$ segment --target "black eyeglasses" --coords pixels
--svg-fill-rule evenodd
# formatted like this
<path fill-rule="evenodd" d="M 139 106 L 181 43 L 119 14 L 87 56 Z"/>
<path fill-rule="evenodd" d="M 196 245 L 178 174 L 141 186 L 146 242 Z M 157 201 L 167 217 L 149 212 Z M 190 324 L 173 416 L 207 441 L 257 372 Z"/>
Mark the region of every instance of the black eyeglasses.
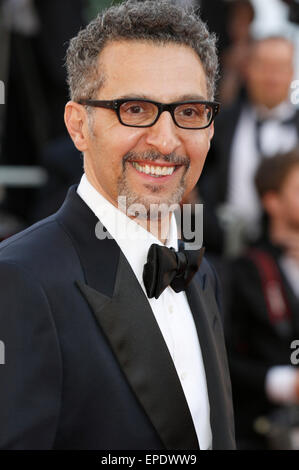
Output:
<path fill-rule="evenodd" d="M 178 127 L 185 129 L 203 129 L 209 127 L 220 109 L 220 103 L 216 102 L 194 100 L 165 104 L 145 99 L 133 99 L 119 99 L 108 101 L 92 100 L 84 99 L 78 100 L 79 104 L 95 107 L 107 108 L 115 111 L 121 124 L 130 127 L 141 127 L 141 128 L 153 126 L 159 118 L 162 112 L 166 111 L 170 112 L 174 122 Z"/>

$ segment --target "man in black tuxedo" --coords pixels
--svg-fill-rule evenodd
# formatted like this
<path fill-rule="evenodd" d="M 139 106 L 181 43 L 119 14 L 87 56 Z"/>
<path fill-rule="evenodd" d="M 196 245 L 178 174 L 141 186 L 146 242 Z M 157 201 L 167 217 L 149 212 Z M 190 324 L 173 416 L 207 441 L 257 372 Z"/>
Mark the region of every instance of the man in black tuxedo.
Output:
<path fill-rule="evenodd" d="M 0 408 L 0 447 L 7 449 L 229 449 L 235 448 L 230 383 L 220 317 L 218 284 L 212 267 L 203 259 L 197 271 L 202 250 L 178 251 L 175 217 L 165 207 L 179 203 L 183 195 L 193 188 L 201 172 L 213 133 L 213 119 L 219 107 L 212 100 L 217 62 L 214 41 L 196 15 L 168 2 L 130 2 L 110 8 L 92 22 L 71 41 L 67 56 L 68 78 L 72 100 L 66 104 L 65 123 L 76 147 L 84 154 L 84 174 L 79 185 L 72 186 L 63 205 L 57 213 L 2 243 L 0 250 L 0 336 L 5 346 L 5 363 L 1 367 Z M 142 214 L 136 217 L 118 208 L 121 195 L 128 207 Z M 165 212 L 151 214 L 152 207 L 163 203 Z M 164 238 L 160 229 L 165 221 L 171 222 Z"/>

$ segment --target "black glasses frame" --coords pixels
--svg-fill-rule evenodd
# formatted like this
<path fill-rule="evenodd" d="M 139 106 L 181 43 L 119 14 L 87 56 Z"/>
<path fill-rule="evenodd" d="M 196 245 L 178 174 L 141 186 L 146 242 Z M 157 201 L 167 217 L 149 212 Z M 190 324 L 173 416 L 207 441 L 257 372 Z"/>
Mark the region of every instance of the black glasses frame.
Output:
<path fill-rule="evenodd" d="M 121 124 L 128 127 L 133 127 L 144 128 L 153 126 L 158 120 L 163 111 L 167 111 L 170 113 L 174 122 L 179 128 L 195 130 L 202 129 L 209 127 L 219 111 L 220 107 L 220 103 L 215 101 L 196 100 L 192 100 L 179 102 L 175 102 L 166 104 L 146 99 L 132 98 L 126 99 L 104 100 L 97 100 L 81 99 L 77 102 L 82 105 L 111 109 L 115 111 Z M 158 110 L 157 115 L 155 119 L 151 124 L 147 125 L 135 125 L 127 124 L 122 121 L 120 113 L 120 109 L 121 105 L 127 102 L 135 102 L 137 101 L 151 103 L 157 106 Z M 203 104 L 211 107 L 212 111 L 211 118 L 208 124 L 202 127 L 187 127 L 179 125 L 176 120 L 174 112 L 176 107 L 180 105 L 187 104 L 193 104 L 191 103 Z"/>

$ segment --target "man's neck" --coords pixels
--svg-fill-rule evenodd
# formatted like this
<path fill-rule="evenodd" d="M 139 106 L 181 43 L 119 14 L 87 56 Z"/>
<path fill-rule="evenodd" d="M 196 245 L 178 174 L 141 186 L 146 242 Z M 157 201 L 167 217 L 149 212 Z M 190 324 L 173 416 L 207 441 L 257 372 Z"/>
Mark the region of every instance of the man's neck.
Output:
<path fill-rule="evenodd" d="M 145 219 L 137 217 L 129 217 L 158 239 L 161 243 L 165 244 L 168 238 L 170 227 L 172 212 L 170 212 L 162 218 L 152 219 Z"/>

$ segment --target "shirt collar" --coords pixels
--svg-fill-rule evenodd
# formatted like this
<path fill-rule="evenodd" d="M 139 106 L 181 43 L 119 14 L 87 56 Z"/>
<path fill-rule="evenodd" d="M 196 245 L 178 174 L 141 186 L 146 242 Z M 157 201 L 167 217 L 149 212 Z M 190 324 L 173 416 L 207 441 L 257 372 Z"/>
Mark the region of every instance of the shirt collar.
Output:
<path fill-rule="evenodd" d="M 148 250 L 153 243 L 163 246 L 162 242 L 151 233 L 146 230 L 136 222 L 128 217 L 126 214 L 112 204 L 102 195 L 98 192 L 88 180 L 84 173 L 77 189 L 78 194 L 93 212 L 116 242 L 124 254 L 140 283 L 143 285 L 142 277 L 144 264 L 146 263 Z M 178 251 L 177 228 L 174 214 L 172 214 L 169 229 L 168 237 L 165 246 L 172 247 Z"/>

